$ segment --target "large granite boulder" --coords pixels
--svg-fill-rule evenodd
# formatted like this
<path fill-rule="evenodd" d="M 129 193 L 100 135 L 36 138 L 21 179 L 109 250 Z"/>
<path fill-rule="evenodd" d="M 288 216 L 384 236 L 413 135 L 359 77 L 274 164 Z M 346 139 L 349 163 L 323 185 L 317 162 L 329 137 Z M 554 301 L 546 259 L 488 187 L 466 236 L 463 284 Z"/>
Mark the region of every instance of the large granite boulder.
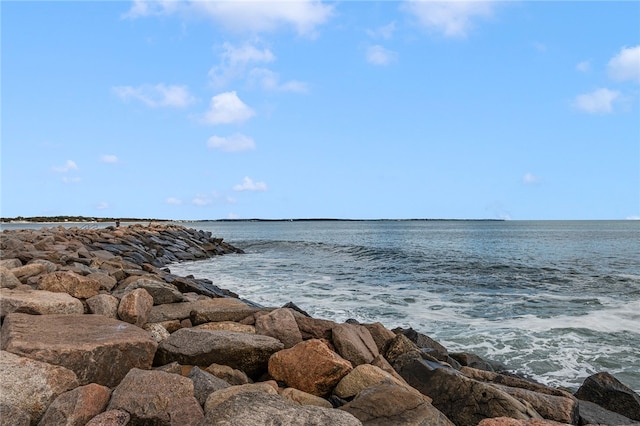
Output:
<path fill-rule="evenodd" d="M 34 264 L 32 263 L 12 269 L 11 270 L 12 274 L 22 283 L 26 284 L 29 278 L 45 273 L 48 269 L 45 265 L 39 264 Z"/>
<path fill-rule="evenodd" d="M 150 371 L 133 368 L 128 373 L 114 390 L 108 406 L 108 410 L 123 410 L 131 414 L 131 425 L 171 425 L 171 417 L 170 404 L 175 400 L 180 400 L 184 398 L 190 398 L 195 400 L 193 383 L 190 379 L 178 375 L 155 370 Z"/>
<path fill-rule="evenodd" d="M 424 334 L 418 332 L 412 328 L 404 329 L 395 329 L 394 331 L 401 333 L 414 343 L 425 352 L 438 360 L 447 362 L 449 354 L 447 349 L 443 345 Z"/>
<path fill-rule="evenodd" d="M 99 281 L 79 275 L 73 272 L 65 271 L 58 271 L 43 275 L 38 288 L 40 290 L 62 293 L 66 293 L 78 299 L 87 299 L 97 295 L 102 287 Z"/>
<path fill-rule="evenodd" d="M 150 369 L 157 344 L 147 332 L 133 325 L 99 315 L 49 315 L 45 316 L 14 313 L 7 316 L 2 328 L 2 337 L 0 341 L 0 348 L 14 354 L 65 367 L 75 372 L 81 385 L 96 383 L 110 387 L 116 386 L 131 368 Z"/>
<path fill-rule="evenodd" d="M 339 410 L 310 406 L 303 406 L 287 402 L 278 395 L 273 395 L 261 392 L 251 392 L 247 393 L 241 393 L 233 396 L 206 413 L 201 426 L 223 426 L 232 425 L 263 426 L 282 425 L 327 426 L 359 426 L 363 424 L 349 413 Z"/>
<path fill-rule="evenodd" d="M 47 409 L 38 426 L 55 426 L 59 425 L 76 426 L 83 426 L 90 420 L 97 415 L 103 412 L 107 405 L 111 395 L 111 390 L 107 387 L 93 383 L 79 387 L 59 395 Z"/>
<path fill-rule="evenodd" d="M 317 396 L 325 396 L 335 387 L 340 380 L 352 370 L 351 363 L 329 349 L 325 343 L 317 339 L 311 339 L 298 344 L 292 348 L 279 351 L 272 355 L 268 364 L 269 373 L 273 378 L 290 386 Z"/>
<path fill-rule="evenodd" d="M 577 424 L 579 419 L 578 410 L 578 402 L 575 398 L 551 395 L 513 387 L 498 385 L 493 385 L 497 388 L 521 401 L 525 401 L 531 405 L 543 418 L 556 421 L 561 423 L 572 424 Z"/>
<path fill-rule="evenodd" d="M 458 426 L 476 426 L 482 419 L 497 417 L 507 417 L 526 420 L 532 418 L 542 418 L 534 409 L 495 387 L 469 378 L 451 368 L 445 367 L 439 363 L 423 359 L 421 352 L 413 351 L 397 357 L 393 365 L 402 377 L 413 387 L 432 398 L 432 404 Z"/>
<path fill-rule="evenodd" d="M 204 406 L 209 395 L 216 391 L 230 387 L 231 385 L 225 381 L 206 371 L 202 370 L 195 365 L 190 371 L 187 377 L 193 381 L 194 387 L 194 395 L 202 407 Z"/>
<path fill-rule="evenodd" d="M 364 324 L 362 325 L 367 328 L 377 347 L 379 352 L 382 353 L 387 342 L 395 337 L 395 333 L 388 329 L 380 322 L 374 322 L 376 323 Z"/>
<path fill-rule="evenodd" d="M 580 400 L 578 405 L 579 417 L 579 425 L 600 425 L 617 426 L 639 424 L 639 423 L 617 413 L 605 409 L 594 403 L 588 401 Z"/>
<path fill-rule="evenodd" d="M 218 311 L 228 312 L 232 310 L 237 313 L 239 310 L 240 314 L 235 316 L 243 319 L 255 312 L 247 304 L 237 299 L 229 298 L 214 298 L 212 299 L 199 300 L 192 302 L 185 302 L 157 305 L 153 306 L 149 313 L 148 322 L 160 322 L 174 320 L 182 320 L 190 318 L 191 311 L 201 312 Z M 210 321 L 201 321 L 204 323 Z M 238 321 L 237 319 L 232 321 Z"/>
<path fill-rule="evenodd" d="M 119 300 L 115 297 L 109 294 L 99 294 L 86 300 L 87 305 L 89 309 L 89 313 L 94 314 L 101 315 L 116 319 L 118 318 L 118 312 Z"/>
<path fill-rule="evenodd" d="M 203 406 L 205 413 L 210 411 L 233 396 L 242 393 L 263 393 L 277 395 L 278 393 L 278 387 L 276 382 L 272 381 L 268 382 L 261 382 L 232 386 L 212 392 L 207 398 Z"/>
<path fill-rule="evenodd" d="M 32 424 L 37 424 L 51 403 L 60 395 L 78 386 L 78 379 L 74 372 L 66 368 L 27 358 L 4 351 L 0 351 L 0 406 L 11 407 L 11 409 L 4 408 L 3 411 L 13 411 L 26 413 L 30 417 Z"/>
<path fill-rule="evenodd" d="M 284 308 L 280 308 L 274 310 L 268 314 L 256 318 L 255 325 L 255 329 L 257 334 L 273 337 L 279 340 L 283 343 L 285 348 L 290 348 L 303 341 L 302 337 L 294 316 L 290 309 Z"/>
<path fill-rule="evenodd" d="M 21 312 L 41 315 L 58 314 L 84 314 L 84 306 L 81 301 L 65 293 L 55 293 L 47 291 L 33 290 L 24 286 L 13 289 L 5 288 L 0 288 L 0 317 L 4 318 L 7 315 L 13 312 Z"/>
<path fill-rule="evenodd" d="M 147 321 L 150 310 L 153 305 L 153 299 L 149 293 L 143 288 L 138 288 L 125 294 L 120 301 L 118 308 L 118 317 L 124 321 L 135 325 L 141 328 Z"/>
<path fill-rule="evenodd" d="M 0 266 L 0 288 L 5 288 L 12 289 L 21 285 L 21 283 L 15 275 L 6 267 Z"/>
<path fill-rule="evenodd" d="M 223 380 L 231 385 L 240 385 L 250 383 L 253 381 L 243 371 L 229 367 L 230 366 L 214 363 L 205 368 L 206 371 Z"/>
<path fill-rule="evenodd" d="M 407 388 L 411 392 L 420 394 L 417 390 L 413 389 L 402 380 L 397 379 L 392 375 L 375 366 L 368 364 L 361 364 L 355 368 L 344 377 L 340 381 L 334 389 L 334 394 L 342 398 L 349 398 L 353 397 L 364 389 L 374 386 L 384 382 Z"/>
<path fill-rule="evenodd" d="M 332 339 L 338 353 L 344 358 L 350 361 L 354 366 L 369 363 L 379 354 L 378 348 L 368 329 L 361 325 L 345 323 L 334 326 L 332 330 Z"/>
<path fill-rule="evenodd" d="M 415 426 L 455 426 L 452 422 L 442 413 L 422 398 L 417 392 L 409 390 L 405 387 L 389 382 L 383 382 L 363 390 L 350 402 L 339 408 L 352 414 L 362 422 L 364 426 L 383 426 L 392 425 Z"/>
<path fill-rule="evenodd" d="M 634 420 L 640 421 L 640 396 L 627 386 L 622 383 L 609 373 L 601 372 L 588 377 L 583 383 L 575 394 L 578 399 L 589 401 L 599 405 L 604 408 L 627 417 Z"/>
<path fill-rule="evenodd" d="M 86 426 L 125 426 L 129 425 L 131 417 L 129 413 L 123 410 L 108 410 L 96 416 L 87 423 Z"/>
<path fill-rule="evenodd" d="M 303 316 L 295 316 L 295 319 L 302 336 L 303 340 L 314 339 L 325 339 L 330 341 L 332 337 L 332 328 L 339 324 L 333 321 Z"/>
<path fill-rule="evenodd" d="M 0 423 L 4 419 L 11 419 L 11 426 L 31 426 L 31 418 L 29 414 L 24 410 L 20 408 L 15 406 L 11 406 L 1 403 L 0 404 Z"/>
<path fill-rule="evenodd" d="M 114 292 L 114 296 L 121 297 L 134 290 L 140 288 L 145 289 L 152 297 L 154 306 L 155 305 L 183 302 L 183 295 L 174 285 L 149 278 L 139 278 L 132 282 L 122 289 Z"/>
<path fill-rule="evenodd" d="M 270 355 L 284 348 L 280 341 L 271 337 L 253 334 L 224 331 L 213 331 L 188 328 L 184 328 L 174 332 L 169 338 L 160 343 L 155 358 L 155 365 L 163 365 L 175 361 L 181 364 L 195 365 L 206 367 L 213 363 L 226 365 L 243 371 L 251 377 L 256 377 L 266 371 Z"/>
<path fill-rule="evenodd" d="M 288 401 L 301 405 L 310 405 L 327 408 L 333 408 L 332 404 L 328 400 L 294 388 L 289 387 L 289 388 L 282 389 L 279 393 L 281 397 Z"/>

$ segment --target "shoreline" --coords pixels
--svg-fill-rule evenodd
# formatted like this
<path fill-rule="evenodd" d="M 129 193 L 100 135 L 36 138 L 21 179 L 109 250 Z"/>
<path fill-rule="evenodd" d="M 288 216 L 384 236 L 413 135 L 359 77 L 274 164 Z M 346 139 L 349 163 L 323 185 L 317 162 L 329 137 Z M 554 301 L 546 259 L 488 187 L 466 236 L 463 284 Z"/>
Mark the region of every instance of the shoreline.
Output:
<path fill-rule="evenodd" d="M 478 420 L 508 415 L 515 419 L 542 418 L 573 424 L 589 414 L 581 413 L 577 397 L 561 389 L 550 388 L 498 370 L 489 362 L 469 353 L 450 353 L 439 343 L 412 329 L 387 330 L 380 324 L 342 323 L 311 318 L 293 304 L 278 308 L 264 308 L 239 299 L 235 293 L 217 287 L 209 280 L 173 275 L 166 266 L 173 262 L 202 259 L 243 252 L 208 233 L 179 225 L 155 223 L 95 229 L 68 228 L 61 226 L 36 230 L 3 230 L 2 235 L 2 349 L 19 356 L 35 359 L 53 365 L 65 365 L 65 356 L 47 358 L 31 346 L 39 343 L 21 334 L 19 324 L 35 323 L 47 316 L 60 322 L 82 315 L 119 321 L 147 334 L 139 345 L 148 347 L 147 364 L 134 366 L 124 365 L 118 375 L 106 378 L 91 375 L 84 364 L 67 366 L 85 381 L 95 379 L 115 391 L 133 370 L 157 371 L 172 363 L 208 368 L 211 360 L 211 348 L 200 358 L 186 357 L 179 347 L 189 344 L 179 339 L 181 335 L 220 336 L 264 341 L 267 336 L 275 349 L 256 364 L 237 363 L 250 355 L 238 356 L 233 346 L 216 352 L 216 357 L 236 353 L 226 363 L 245 371 L 257 384 L 275 380 L 278 395 L 289 389 L 307 392 L 330 403 L 328 410 L 350 413 L 364 388 L 347 397 L 338 396 L 339 383 L 355 370 L 368 369 L 394 383 L 396 392 L 408 391 L 423 398 L 424 410 L 443 416 L 453 422 L 440 424 L 473 424 Z M 290 372 L 308 355 L 304 350 L 291 362 L 280 365 L 279 354 L 313 343 L 333 360 L 338 358 L 346 373 L 328 385 L 328 372 L 318 375 L 314 384 L 296 382 Z M 512 408 L 503 413 L 483 405 L 478 414 L 463 414 L 439 398 L 441 392 L 461 400 L 476 397 L 460 391 L 462 385 L 490 393 Z M 532 396 L 512 389 L 526 389 L 537 397 L 548 394 L 544 407 L 526 408 Z M 254 333 L 196 328 L 206 324 L 210 327 L 254 326 Z M 65 300 L 54 307 L 35 297 L 43 292 Z M 201 416 L 209 416 L 216 410 L 200 402 Z M 10 385 L 2 377 L 3 396 L 15 390 Z M 640 405 L 640 398 L 630 390 L 628 395 Z M 544 409 L 555 411 L 557 415 L 542 416 Z M 143 415 L 131 408 L 126 412 L 131 416 Z M 75 331 L 65 329 L 71 342 Z M 31 418 L 46 415 L 32 410 Z M 179 308 L 184 310 L 179 314 L 169 313 Z M 3 405 L 12 401 L 1 396 Z M 505 382 L 512 390 L 501 389 Z M 193 415 L 197 417 L 198 408 L 194 406 Z M 432 394 L 434 386 L 441 390 Z M 59 394 L 47 404 L 52 405 Z M 316 388 L 321 381 L 324 387 Z"/>

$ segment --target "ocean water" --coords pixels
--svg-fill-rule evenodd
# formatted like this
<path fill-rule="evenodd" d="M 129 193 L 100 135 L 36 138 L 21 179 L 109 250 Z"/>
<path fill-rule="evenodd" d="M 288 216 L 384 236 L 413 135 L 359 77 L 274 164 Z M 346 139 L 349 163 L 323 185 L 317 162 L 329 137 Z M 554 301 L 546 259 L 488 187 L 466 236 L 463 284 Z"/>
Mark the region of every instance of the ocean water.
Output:
<path fill-rule="evenodd" d="M 636 391 L 640 391 L 640 221 L 295 221 L 291 222 L 189 222 L 186 226 L 206 230 L 247 252 L 243 255 L 229 255 L 201 261 L 169 265 L 173 273 L 211 279 L 218 286 L 229 289 L 248 299 L 266 306 L 279 306 L 292 301 L 315 317 L 341 321 L 352 318 L 362 322 L 379 321 L 389 328 L 411 327 L 439 341 L 451 351 L 467 351 L 504 364 L 512 370 L 529 375 L 542 383 L 576 390 L 588 375 L 606 370 Z"/>

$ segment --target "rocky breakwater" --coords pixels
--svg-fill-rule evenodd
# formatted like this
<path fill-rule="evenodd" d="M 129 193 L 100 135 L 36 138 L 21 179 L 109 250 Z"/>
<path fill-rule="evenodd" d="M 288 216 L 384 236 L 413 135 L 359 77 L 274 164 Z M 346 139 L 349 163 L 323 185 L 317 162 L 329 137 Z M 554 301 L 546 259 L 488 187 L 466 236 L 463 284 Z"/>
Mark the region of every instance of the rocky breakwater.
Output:
<path fill-rule="evenodd" d="M 207 233 L 173 225 L 137 226 L 92 230 L 56 227 L 37 230 L 5 231 L 1 234 L 0 287 L 1 336 L 0 341 L 0 425 L 396 425 L 523 425 L 592 424 L 623 425 L 640 423 L 640 397 L 609 374 L 602 373 L 589 377 L 575 394 L 536 383 L 499 371 L 490 363 L 468 353 L 449 353 L 447 349 L 427 336 L 410 329 L 388 329 L 381 324 L 340 323 L 311 317 L 291 303 L 279 308 L 264 308 L 243 300 L 206 280 L 174 276 L 166 267 L 167 263 L 242 252 Z"/>

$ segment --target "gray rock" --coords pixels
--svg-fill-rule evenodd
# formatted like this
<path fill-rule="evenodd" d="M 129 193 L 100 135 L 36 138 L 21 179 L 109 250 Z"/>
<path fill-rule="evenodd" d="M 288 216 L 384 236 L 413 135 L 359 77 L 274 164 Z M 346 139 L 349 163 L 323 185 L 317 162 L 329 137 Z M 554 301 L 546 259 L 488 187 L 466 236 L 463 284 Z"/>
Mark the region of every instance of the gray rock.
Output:
<path fill-rule="evenodd" d="M 262 315 L 256 319 L 255 328 L 257 334 L 273 337 L 279 340 L 283 343 L 285 348 L 290 348 L 294 346 L 298 343 L 302 342 L 302 337 L 294 316 L 289 308 L 279 308 L 266 315 Z"/>
<path fill-rule="evenodd" d="M 379 353 L 377 346 L 370 333 L 367 328 L 361 325 L 349 324 L 345 323 L 333 327 L 332 332 L 332 339 L 338 353 L 344 358 L 348 360 L 355 366 L 370 363 Z"/>
<path fill-rule="evenodd" d="M 239 300 L 230 298 L 217 298 L 211 299 L 200 300 L 193 302 L 184 302 L 153 306 L 150 311 L 149 315 L 148 322 L 160 322 L 174 320 L 181 320 L 189 318 L 192 311 L 200 311 L 234 309 L 249 309 L 249 306 Z"/>
<path fill-rule="evenodd" d="M 107 294 L 99 294 L 86 300 L 87 305 L 89 309 L 89 313 L 98 315 L 102 315 L 111 318 L 117 319 L 118 315 L 118 307 L 120 301 L 115 297 L 111 295 Z"/>
<path fill-rule="evenodd" d="M 147 278 L 139 278 L 125 287 L 126 288 L 114 292 L 114 296 L 122 298 L 121 297 L 134 290 L 140 288 L 144 289 L 152 296 L 154 305 L 158 305 L 182 302 L 183 298 L 182 294 L 174 285 Z"/>
<path fill-rule="evenodd" d="M 584 425 L 597 425 L 620 426 L 625 426 L 635 424 L 639 424 L 626 417 L 614 412 L 605 409 L 594 403 L 582 400 L 578 404 L 579 417 L 581 421 L 577 424 Z"/>
<path fill-rule="evenodd" d="M 31 422 L 31 418 L 29 414 L 25 411 L 18 407 L 6 405 L 0 402 L 0 423 L 9 423 L 7 422 L 3 422 L 2 419 L 11 419 L 11 426 L 30 426 Z"/>
<path fill-rule="evenodd" d="M 313 406 L 303 406 L 289 403 L 279 396 L 258 392 L 236 394 L 206 413 L 201 426 L 229 426 L 233 425 L 252 426 L 271 426 L 276 425 L 299 426 L 362 426 L 361 422 L 349 413 L 343 411 Z"/>
<path fill-rule="evenodd" d="M 601 372 L 588 377 L 575 394 L 577 398 L 597 404 L 606 409 L 617 413 L 634 420 L 640 421 L 640 396 L 627 386 L 622 383 L 609 373 Z"/>
<path fill-rule="evenodd" d="M 158 346 L 154 363 L 160 365 L 175 361 L 181 364 L 196 365 L 206 367 L 213 363 L 221 364 L 242 370 L 251 377 L 255 377 L 266 371 L 269 359 L 272 354 L 284 348 L 283 344 L 278 340 L 272 337 L 225 331 L 214 331 L 183 328 L 175 332 Z"/>
<path fill-rule="evenodd" d="M 230 384 L 208 372 L 202 370 L 196 366 L 192 368 L 187 377 L 193 381 L 194 387 L 194 394 L 201 406 L 204 406 L 208 396 L 213 392 L 222 389 L 230 387 Z"/>

